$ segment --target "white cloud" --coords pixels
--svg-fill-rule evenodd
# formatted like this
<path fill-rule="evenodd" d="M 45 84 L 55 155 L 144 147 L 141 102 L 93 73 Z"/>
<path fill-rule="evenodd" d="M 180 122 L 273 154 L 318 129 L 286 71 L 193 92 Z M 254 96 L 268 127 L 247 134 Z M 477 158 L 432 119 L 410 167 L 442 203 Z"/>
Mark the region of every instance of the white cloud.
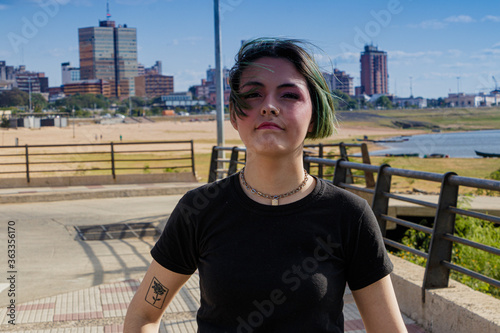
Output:
<path fill-rule="evenodd" d="M 487 55 L 492 55 L 496 56 L 500 55 L 500 49 L 492 48 L 488 49 L 485 49 L 481 51 L 482 54 Z"/>
<path fill-rule="evenodd" d="M 182 70 L 174 73 L 175 81 L 175 91 L 183 91 L 187 90 L 191 86 L 200 84 L 200 78 L 204 78 L 207 72 L 202 71 L 186 70 Z"/>
<path fill-rule="evenodd" d="M 422 51 L 410 53 L 410 52 L 401 51 L 395 50 L 397 51 L 389 51 L 387 52 L 390 59 L 403 60 L 414 58 L 431 57 L 438 57 L 440 56 L 444 53 L 440 51 Z"/>
<path fill-rule="evenodd" d="M 451 55 L 450 56 L 454 57 L 458 57 L 462 55 L 463 53 L 463 52 L 457 49 L 450 49 L 446 52 Z"/>
<path fill-rule="evenodd" d="M 450 63 L 442 64 L 441 66 L 445 68 L 464 68 L 469 67 L 473 68 L 477 67 L 477 63 L 471 63 L 457 62 L 455 63 Z"/>
<path fill-rule="evenodd" d="M 333 57 L 336 60 L 334 61 L 346 62 L 359 61 L 360 56 L 360 52 L 357 53 L 353 52 L 343 52 L 345 53 L 338 54 Z"/>
<path fill-rule="evenodd" d="M 0 4 L 0 10 L 4 10 L 8 9 L 8 6 L 6 5 Z"/>
<path fill-rule="evenodd" d="M 485 21 L 500 22 L 500 16 L 486 15 L 488 16 L 483 17 L 481 20 L 481 21 Z"/>
<path fill-rule="evenodd" d="M 431 20 L 427 20 L 417 24 L 413 24 L 407 25 L 411 28 L 431 29 L 442 29 L 446 27 L 448 25 L 447 24 L 442 22 L 435 19 Z"/>
<path fill-rule="evenodd" d="M 451 16 L 449 17 L 444 20 L 445 22 L 456 23 L 468 23 L 475 22 L 475 20 L 471 17 L 467 15 L 460 15 L 458 16 Z"/>
<path fill-rule="evenodd" d="M 44 52 L 45 53 L 55 58 L 59 58 L 66 55 L 67 54 L 67 50 L 66 49 L 58 48 L 52 48 L 54 49 L 49 49 Z"/>
<path fill-rule="evenodd" d="M 188 36 L 186 37 L 179 38 L 175 38 L 168 44 L 177 46 L 178 45 L 196 45 L 201 41 L 203 41 L 203 37 L 199 36 Z"/>
<path fill-rule="evenodd" d="M 12 53 L 8 51 L 2 50 L 0 50 L 0 58 L 7 58 L 13 55 L 12 54 Z"/>
<path fill-rule="evenodd" d="M 467 15 L 459 15 L 457 16 L 452 16 L 448 17 L 443 20 L 439 20 L 435 19 L 423 21 L 417 24 L 410 24 L 407 26 L 411 28 L 432 29 L 436 30 L 438 29 L 442 29 L 446 27 L 451 23 L 471 23 L 476 21 L 473 18 Z"/>

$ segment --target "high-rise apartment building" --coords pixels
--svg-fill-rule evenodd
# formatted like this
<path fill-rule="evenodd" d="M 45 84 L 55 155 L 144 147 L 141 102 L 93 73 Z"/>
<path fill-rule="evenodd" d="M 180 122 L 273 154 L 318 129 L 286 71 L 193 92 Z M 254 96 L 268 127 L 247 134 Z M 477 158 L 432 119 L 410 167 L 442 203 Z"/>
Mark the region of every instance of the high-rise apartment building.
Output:
<path fill-rule="evenodd" d="M 354 89 L 353 78 L 344 71 L 338 70 L 340 69 L 335 68 L 333 74 L 329 73 L 322 73 L 331 91 L 339 90 L 348 95 L 353 96 L 354 94 Z"/>
<path fill-rule="evenodd" d="M 99 79 L 108 81 L 110 85 L 112 95 L 117 97 L 124 98 L 135 95 L 135 83 L 134 79 L 138 73 L 137 50 L 137 32 L 135 28 L 129 28 L 125 25 L 115 26 L 115 21 L 106 20 L 99 22 L 99 27 L 79 28 L 80 71 L 80 78 L 83 80 L 92 80 Z"/>
<path fill-rule="evenodd" d="M 365 45 L 364 52 L 362 52 L 360 60 L 361 64 L 361 90 L 360 92 L 370 96 L 376 94 L 388 94 L 388 82 L 387 59 L 387 53 L 383 51 L 379 51 L 377 47 L 372 45 Z"/>

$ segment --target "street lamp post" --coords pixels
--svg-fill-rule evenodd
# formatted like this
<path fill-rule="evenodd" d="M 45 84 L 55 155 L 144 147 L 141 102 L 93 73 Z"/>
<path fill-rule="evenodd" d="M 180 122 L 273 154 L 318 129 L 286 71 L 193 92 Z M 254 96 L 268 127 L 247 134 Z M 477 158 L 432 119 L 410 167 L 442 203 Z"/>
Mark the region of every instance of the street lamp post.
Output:
<path fill-rule="evenodd" d="M 215 48 L 216 76 L 215 74 L 216 82 L 216 104 L 217 126 L 217 145 L 221 147 L 224 143 L 223 123 L 224 121 L 224 97 L 223 76 L 221 56 L 221 42 L 220 19 L 219 0 L 214 0 L 215 32 Z"/>
<path fill-rule="evenodd" d="M 75 111 L 74 106 L 72 110 L 73 122 L 73 138 L 75 138 Z"/>
<path fill-rule="evenodd" d="M 216 81 L 216 108 L 217 130 L 217 146 L 224 146 L 224 133 L 223 129 L 224 123 L 224 95 L 223 76 L 221 56 L 221 42 L 220 19 L 220 13 L 219 0 L 214 0 L 214 14 L 215 36 L 215 59 L 216 73 L 215 77 Z M 224 151 L 218 151 L 218 159 L 224 159 Z M 218 169 L 222 169 L 222 162 L 219 162 Z"/>
<path fill-rule="evenodd" d="M 28 77 L 29 93 L 29 113 L 33 112 L 32 111 L 32 107 L 31 90 L 31 77 Z"/>

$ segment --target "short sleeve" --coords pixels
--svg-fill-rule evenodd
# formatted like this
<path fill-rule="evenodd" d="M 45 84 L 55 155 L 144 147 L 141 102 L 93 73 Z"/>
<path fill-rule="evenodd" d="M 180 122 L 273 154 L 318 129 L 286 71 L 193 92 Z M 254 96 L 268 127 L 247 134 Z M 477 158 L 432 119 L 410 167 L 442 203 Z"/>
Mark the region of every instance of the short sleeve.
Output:
<path fill-rule="evenodd" d="M 393 266 L 388 256 L 377 220 L 370 206 L 364 200 L 364 205 L 360 207 L 362 209 L 362 213 L 357 222 L 353 225 L 355 228 L 352 235 L 352 242 L 350 247 L 352 252 L 347 270 L 347 280 L 351 290 L 355 290 L 363 288 L 381 279 L 392 272 Z"/>
<path fill-rule="evenodd" d="M 151 251 L 152 257 L 162 266 L 174 272 L 182 274 L 191 275 L 196 271 L 199 260 L 199 254 L 196 237 L 196 210 L 189 203 L 189 192 L 179 202 L 174 209 L 159 239 Z"/>

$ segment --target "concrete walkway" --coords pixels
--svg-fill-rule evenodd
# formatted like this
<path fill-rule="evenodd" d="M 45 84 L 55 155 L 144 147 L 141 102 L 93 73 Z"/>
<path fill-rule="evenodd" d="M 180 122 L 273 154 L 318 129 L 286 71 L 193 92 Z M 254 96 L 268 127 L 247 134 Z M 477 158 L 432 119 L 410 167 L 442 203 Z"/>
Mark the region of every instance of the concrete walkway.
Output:
<path fill-rule="evenodd" d="M 182 193 L 201 184 L 179 184 L 159 184 L 84 186 L 61 188 L 0 189 L 0 207 L 4 221 L 2 228 L 6 227 L 6 221 L 13 221 L 16 232 L 16 269 L 15 326 L 8 323 L 10 319 L 7 307 L 12 299 L 8 294 L 9 287 L 5 268 L 0 275 L 0 331 L 11 332 L 65 333 L 88 332 L 121 332 L 126 309 L 151 259 L 149 252 L 155 241 L 153 237 L 105 240 L 101 241 L 81 241 L 73 226 L 133 222 L 151 222 L 161 229 Z M 195 273 L 176 297 L 162 320 L 160 332 L 196 332 L 195 314 L 199 304 L 199 276 Z M 345 332 L 365 332 L 360 316 L 349 291 L 344 296 Z M 426 332 L 411 320 L 404 316 L 409 332 Z M 0 244 L 7 244 L 7 235 L 3 231 L 0 235 Z M 59 201 L 63 197 L 71 200 Z"/>
<path fill-rule="evenodd" d="M 35 333 L 81 333 L 93 332 L 114 333 L 122 332 L 124 319 L 128 305 L 139 285 L 140 281 L 135 279 L 109 284 L 105 284 L 68 293 L 61 294 L 17 305 L 16 310 L 16 326 L 8 325 L 7 308 L 0 309 L 0 331 Z M 196 332 L 197 328 L 195 316 L 199 305 L 199 274 L 194 274 L 171 303 L 162 319 L 159 332 Z M 344 297 L 345 304 L 344 309 L 345 322 L 344 326 L 346 332 L 365 332 L 362 320 L 351 295 L 348 290 Z M 425 331 L 405 316 L 404 318 L 409 333 L 425 333 Z"/>

